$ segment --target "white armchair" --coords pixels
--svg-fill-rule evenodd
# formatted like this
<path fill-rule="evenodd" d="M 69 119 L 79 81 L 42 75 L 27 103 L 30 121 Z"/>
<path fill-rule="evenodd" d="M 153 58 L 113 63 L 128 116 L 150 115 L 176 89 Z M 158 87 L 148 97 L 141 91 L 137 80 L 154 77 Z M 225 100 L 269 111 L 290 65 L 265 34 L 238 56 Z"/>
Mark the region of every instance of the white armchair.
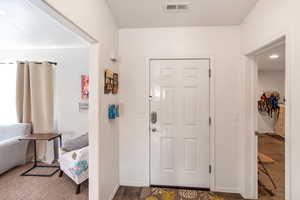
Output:
<path fill-rule="evenodd" d="M 88 178 L 88 165 L 89 153 L 88 146 L 78 150 L 70 151 L 71 152 L 66 152 L 61 149 L 60 150 L 59 154 L 60 170 L 61 170 L 59 176 L 61 177 L 64 173 L 70 177 L 77 185 L 76 190 L 76 194 L 80 194 L 80 189 L 81 183 L 87 180 Z"/>

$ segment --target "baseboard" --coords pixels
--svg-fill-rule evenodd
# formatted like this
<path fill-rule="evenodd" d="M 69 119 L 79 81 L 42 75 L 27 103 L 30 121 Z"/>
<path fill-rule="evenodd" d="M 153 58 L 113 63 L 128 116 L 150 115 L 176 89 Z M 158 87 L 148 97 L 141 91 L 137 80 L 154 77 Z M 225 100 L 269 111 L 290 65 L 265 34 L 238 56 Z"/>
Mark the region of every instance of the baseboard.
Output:
<path fill-rule="evenodd" d="M 225 187 L 227 188 L 223 187 L 215 187 L 210 189 L 214 192 L 232 193 L 240 194 L 241 193 L 240 188 L 229 188 Z"/>
<path fill-rule="evenodd" d="M 128 186 L 137 187 L 149 186 L 147 183 L 146 185 L 144 181 L 133 181 L 123 180 L 125 181 L 120 181 L 120 185 L 124 186 Z"/>
<path fill-rule="evenodd" d="M 258 198 L 254 196 L 256 195 L 252 194 L 253 195 L 243 193 L 240 195 L 245 199 L 256 199 Z"/>
<path fill-rule="evenodd" d="M 276 134 L 275 131 L 256 131 L 260 134 Z"/>
<path fill-rule="evenodd" d="M 114 188 L 109 198 L 109 200 L 113 200 L 120 186 L 119 185 L 118 183 Z"/>

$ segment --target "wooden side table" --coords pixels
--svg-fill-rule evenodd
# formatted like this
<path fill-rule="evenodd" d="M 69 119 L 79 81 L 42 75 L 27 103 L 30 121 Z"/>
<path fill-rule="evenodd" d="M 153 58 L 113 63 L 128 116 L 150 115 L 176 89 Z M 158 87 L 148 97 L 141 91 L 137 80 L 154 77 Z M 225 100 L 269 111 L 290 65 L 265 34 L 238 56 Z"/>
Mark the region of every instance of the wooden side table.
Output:
<path fill-rule="evenodd" d="M 20 175 L 23 176 L 31 176 L 46 177 L 50 177 L 52 176 L 60 170 L 60 166 L 54 166 L 38 165 L 37 161 L 36 142 L 37 140 L 46 141 L 50 141 L 55 139 L 58 138 L 60 139 L 60 147 L 62 144 L 62 138 L 61 134 L 57 134 L 53 133 L 45 134 L 35 133 L 35 134 L 24 136 L 18 140 L 24 140 L 33 141 L 34 145 L 34 163 L 32 167 Z M 33 170 L 35 168 L 58 168 L 53 173 L 49 174 L 34 174 L 28 173 Z"/>

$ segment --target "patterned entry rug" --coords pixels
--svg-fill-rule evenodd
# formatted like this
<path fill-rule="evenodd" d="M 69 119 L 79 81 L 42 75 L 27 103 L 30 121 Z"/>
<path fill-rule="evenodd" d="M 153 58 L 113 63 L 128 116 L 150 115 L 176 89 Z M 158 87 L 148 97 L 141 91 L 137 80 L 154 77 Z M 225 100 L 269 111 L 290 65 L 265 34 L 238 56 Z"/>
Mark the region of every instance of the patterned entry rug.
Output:
<path fill-rule="evenodd" d="M 145 200 L 241 200 L 243 199 L 238 196 L 240 195 L 226 194 L 220 194 L 207 191 L 192 190 L 180 189 L 160 188 L 155 187 L 151 187 L 149 188 L 144 188 L 142 189 L 140 199 Z"/>

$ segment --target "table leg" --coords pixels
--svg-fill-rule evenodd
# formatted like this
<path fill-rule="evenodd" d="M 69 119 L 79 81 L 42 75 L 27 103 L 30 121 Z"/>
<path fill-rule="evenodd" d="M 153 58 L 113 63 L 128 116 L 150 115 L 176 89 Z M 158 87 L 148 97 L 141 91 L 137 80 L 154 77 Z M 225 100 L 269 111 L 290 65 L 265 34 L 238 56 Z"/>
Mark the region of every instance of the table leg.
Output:
<path fill-rule="evenodd" d="M 59 139 L 60 143 L 60 147 L 62 147 L 62 136 L 60 134 Z"/>
<path fill-rule="evenodd" d="M 34 167 L 38 166 L 37 165 L 37 153 L 36 140 L 33 140 L 34 146 Z"/>
<path fill-rule="evenodd" d="M 60 162 L 59 164 L 59 168 L 60 174 L 59 172 L 59 177 L 62 177 L 63 173 L 63 172 L 60 166 Z M 61 149 L 62 147 L 62 135 L 60 135 L 59 138 L 59 143 Z M 58 157 L 58 161 L 59 163 L 59 159 Z"/>
<path fill-rule="evenodd" d="M 28 176 L 45 177 L 50 177 L 52 176 L 60 170 L 60 166 L 50 166 L 38 165 L 37 158 L 37 153 L 36 140 L 33 140 L 34 145 L 33 149 L 34 147 L 34 163 L 32 167 L 20 175 L 23 176 Z M 30 174 L 29 172 L 35 168 L 37 167 L 40 168 L 58 168 L 55 171 L 50 174 Z"/>

